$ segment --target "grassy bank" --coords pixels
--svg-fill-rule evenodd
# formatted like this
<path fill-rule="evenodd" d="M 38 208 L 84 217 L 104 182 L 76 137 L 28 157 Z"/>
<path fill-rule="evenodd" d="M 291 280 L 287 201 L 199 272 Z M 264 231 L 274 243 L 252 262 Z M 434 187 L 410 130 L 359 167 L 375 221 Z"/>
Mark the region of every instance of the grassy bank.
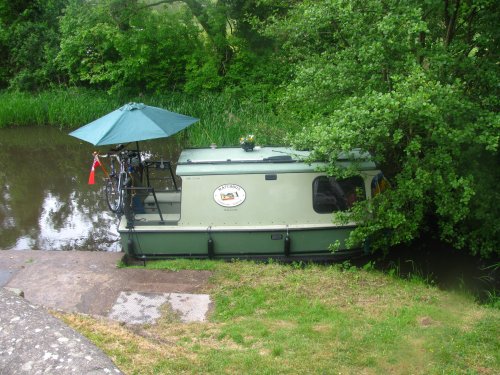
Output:
<path fill-rule="evenodd" d="M 326 374 L 337 373 L 358 374 L 494 374 L 500 372 L 500 310 L 476 305 L 471 298 L 430 287 L 418 279 L 402 280 L 373 271 L 343 266 L 324 266 L 314 265 L 303 267 L 275 264 L 257 264 L 250 262 L 225 263 L 221 262 L 180 260 L 167 262 L 150 263 L 149 267 L 171 269 L 208 269 L 214 273 L 205 289 L 214 300 L 214 308 L 207 323 L 182 324 L 171 314 L 166 314 L 158 324 L 130 327 L 86 316 L 64 314 L 63 319 L 103 349 L 126 374 L 204 373 L 213 374 L 229 373 L 234 374 Z"/>
<path fill-rule="evenodd" d="M 163 95 L 128 97 L 111 96 L 105 92 L 81 89 L 69 89 L 65 90 L 54 90 L 33 94 L 14 92 L 0 92 L 0 127 L 51 126 L 67 129 L 74 129 L 86 124 L 112 111 L 129 102 L 140 102 L 200 118 L 200 122 L 187 129 L 187 137 L 183 136 L 191 146 L 206 146 L 212 143 L 220 145 L 236 145 L 240 137 L 247 134 L 256 134 L 258 143 L 265 144 L 281 144 L 286 133 L 295 127 L 290 121 L 275 115 L 270 107 L 261 103 L 241 103 L 221 94 L 212 94 L 195 97 L 180 93 L 171 93 Z"/>

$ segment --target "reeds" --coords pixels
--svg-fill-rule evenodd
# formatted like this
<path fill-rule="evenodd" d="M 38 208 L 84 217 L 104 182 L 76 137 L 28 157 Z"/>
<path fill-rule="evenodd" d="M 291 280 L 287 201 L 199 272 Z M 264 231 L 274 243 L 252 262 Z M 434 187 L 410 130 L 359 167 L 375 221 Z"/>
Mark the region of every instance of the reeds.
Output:
<path fill-rule="evenodd" d="M 80 126 L 93 120 L 109 112 L 110 108 L 116 107 L 118 101 L 109 96 L 94 91 L 77 89 L 69 89 L 65 90 L 54 90 L 33 94 L 17 92 L 4 92 L 0 93 L 0 127 L 13 126 L 56 126 L 60 128 L 71 128 Z"/>
<path fill-rule="evenodd" d="M 55 126 L 59 128 L 72 129 L 82 126 L 129 102 L 139 102 L 199 118 L 200 122 L 194 125 L 181 135 L 190 146 L 206 146 L 213 143 L 222 146 L 237 145 L 240 137 L 250 134 L 256 134 L 257 144 L 282 144 L 285 136 L 293 127 L 289 121 L 275 114 L 268 104 L 247 102 L 241 103 L 227 95 L 221 94 L 204 94 L 197 97 L 181 93 L 174 93 L 147 96 L 141 95 L 134 97 L 116 95 L 112 96 L 103 91 L 73 88 L 52 90 L 34 94 L 15 92 L 0 92 L 0 127 L 35 126 Z"/>

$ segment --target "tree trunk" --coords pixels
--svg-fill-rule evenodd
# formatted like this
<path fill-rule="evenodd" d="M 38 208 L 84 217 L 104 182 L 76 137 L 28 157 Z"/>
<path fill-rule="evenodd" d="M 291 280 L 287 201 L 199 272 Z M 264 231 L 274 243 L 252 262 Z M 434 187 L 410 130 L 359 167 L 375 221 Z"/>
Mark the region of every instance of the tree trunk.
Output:
<path fill-rule="evenodd" d="M 460 5 L 460 0 L 455 0 L 454 4 L 453 9 L 450 9 L 450 5 L 449 0 L 445 0 L 445 19 L 446 33 L 444 41 L 445 48 L 449 46 L 453 40 L 456 30 L 456 26 Z"/>

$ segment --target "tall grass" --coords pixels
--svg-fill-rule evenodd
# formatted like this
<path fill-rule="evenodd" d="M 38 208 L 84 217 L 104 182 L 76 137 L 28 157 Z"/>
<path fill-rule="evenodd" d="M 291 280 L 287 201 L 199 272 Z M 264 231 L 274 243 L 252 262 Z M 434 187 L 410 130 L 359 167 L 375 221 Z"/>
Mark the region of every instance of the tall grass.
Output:
<path fill-rule="evenodd" d="M 0 128 L 10 126 L 56 126 L 60 128 L 75 128 L 85 124 L 109 112 L 111 108 L 116 108 L 119 103 L 117 100 L 103 93 L 99 93 L 94 91 L 77 89 L 69 89 L 67 90 L 54 90 L 33 94 L 17 92 L 4 92 L 0 93 Z"/>
<path fill-rule="evenodd" d="M 275 114 L 270 106 L 262 103 L 240 102 L 223 94 L 206 94 L 199 96 L 192 96 L 181 93 L 171 93 L 162 95 L 140 96 L 112 96 L 102 91 L 75 89 L 54 90 L 33 94 L 14 92 L 0 92 L 0 127 L 37 126 L 52 126 L 68 129 L 78 128 L 112 111 L 129 102 L 139 102 L 200 118 L 199 122 L 189 128 L 184 134 L 188 144 L 192 146 L 205 146 L 214 143 L 220 146 L 237 145 L 240 137 L 249 134 L 256 134 L 258 144 L 282 144 L 286 134 L 294 128 L 291 121 Z"/>

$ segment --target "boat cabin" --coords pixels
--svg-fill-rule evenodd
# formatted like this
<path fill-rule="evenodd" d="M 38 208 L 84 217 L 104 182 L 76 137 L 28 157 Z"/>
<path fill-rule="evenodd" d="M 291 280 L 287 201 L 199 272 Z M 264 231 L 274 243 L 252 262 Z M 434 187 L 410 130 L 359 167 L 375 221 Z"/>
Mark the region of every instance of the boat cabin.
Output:
<path fill-rule="evenodd" d="M 344 225 L 335 224 L 332 216 L 335 212 L 348 210 L 356 201 L 371 198 L 373 181 L 380 173 L 373 162 L 363 160 L 367 156 L 355 151 L 338 160 L 339 165 L 349 167 L 355 159 L 359 175 L 345 179 L 336 179 L 319 172 L 320 163 L 310 164 L 304 161 L 310 153 L 282 147 L 258 147 L 248 152 L 241 148 L 219 148 L 187 149 L 182 152 L 176 166 L 176 177 L 179 181 L 168 190 L 146 189 L 147 194 L 130 187 L 135 199 L 134 209 L 121 218 L 119 230 L 123 247 L 129 256 L 142 259 L 180 257 L 238 258 L 247 257 L 284 257 L 292 259 L 300 257 L 351 256 L 353 250 L 346 250 L 344 243 L 355 223 Z M 157 162 L 145 161 L 147 176 L 151 168 L 169 170 Z M 340 251 L 333 254 L 330 249 L 330 244 L 340 241 Z"/>

